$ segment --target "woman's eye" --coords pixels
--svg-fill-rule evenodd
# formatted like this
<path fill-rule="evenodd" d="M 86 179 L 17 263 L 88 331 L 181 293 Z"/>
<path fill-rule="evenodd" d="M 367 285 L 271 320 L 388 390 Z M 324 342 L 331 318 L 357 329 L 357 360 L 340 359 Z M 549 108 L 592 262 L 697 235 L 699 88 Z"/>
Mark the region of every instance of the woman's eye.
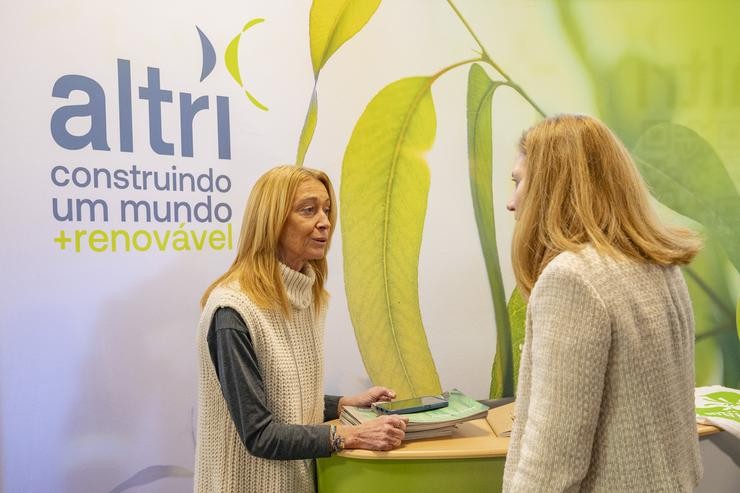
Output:
<path fill-rule="evenodd" d="M 327 217 L 330 215 L 331 209 L 329 208 L 324 208 L 324 212 Z"/>
<path fill-rule="evenodd" d="M 301 209 L 300 208 L 300 213 L 306 215 L 313 215 L 314 213 L 314 207 L 312 206 L 308 206 Z"/>

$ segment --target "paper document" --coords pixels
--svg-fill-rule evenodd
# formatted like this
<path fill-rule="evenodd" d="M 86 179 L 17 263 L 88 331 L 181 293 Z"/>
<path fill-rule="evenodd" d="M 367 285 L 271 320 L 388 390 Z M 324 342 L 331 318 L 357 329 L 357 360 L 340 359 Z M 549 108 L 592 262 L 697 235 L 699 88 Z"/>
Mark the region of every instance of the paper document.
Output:
<path fill-rule="evenodd" d="M 511 401 L 511 403 L 498 407 L 494 408 L 488 413 L 487 420 L 496 436 L 503 437 L 510 437 L 511 431 L 513 426 L 515 403 Z"/>

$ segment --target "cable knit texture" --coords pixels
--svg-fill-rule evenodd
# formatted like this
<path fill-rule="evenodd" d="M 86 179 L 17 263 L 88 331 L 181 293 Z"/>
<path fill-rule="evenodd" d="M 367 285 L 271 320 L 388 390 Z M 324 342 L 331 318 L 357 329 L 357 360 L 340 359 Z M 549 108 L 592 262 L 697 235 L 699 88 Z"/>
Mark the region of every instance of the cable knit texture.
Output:
<path fill-rule="evenodd" d="M 521 357 L 515 420 L 504 474 L 504 492 L 567 492 L 584 491 L 633 492 L 652 491 L 691 492 L 702 474 L 693 404 L 694 378 L 694 321 L 687 288 L 679 268 L 617 260 L 601 255 L 589 246 L 578 253 L 564 252 L 551 261 L 534 286 L 527 310 L 526 335 Z"/>
<path fill-rule="evenodd" d="M 250 455 L 241 441 L 231 418 L 212 363 L 206 340 L 212 316 L 218 307 L 231 307 L 241 315 L 247 326 L 254 345 L 263 379 L 268 406 L 276 423 L 312 425 L 323 422 L 323 340 L 325 308 L 318 315 L 314 312 L 312 287 L 316 276 L 308 263 L 301 274 L 280 263 L 284 283 L 292 308 L 289 320 L 280 311 L 260 309 L 234 283 L 221 286 L 213 290 L 203 310 L 198 329 L 199 383 L 199 400 L 195 480 L 195 492 L 202 493 L 252 492 L 257 493 L 298 493 L 314 491 L 314 468 L 311 460 L 267 460 Z"/>

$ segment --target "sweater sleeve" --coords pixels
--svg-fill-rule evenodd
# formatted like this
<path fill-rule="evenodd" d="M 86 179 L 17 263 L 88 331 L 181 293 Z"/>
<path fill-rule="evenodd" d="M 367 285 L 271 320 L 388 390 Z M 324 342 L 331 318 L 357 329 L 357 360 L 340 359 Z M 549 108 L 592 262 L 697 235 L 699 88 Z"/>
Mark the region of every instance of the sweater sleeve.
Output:
<path fill-rule="evenodd" d="M 536 492 L 577 491 L 589 468 L 592 445 L 601 409 L 601 401 L 611 341 L 609 317 L 603 302 L 594 289 L 578 273 L 558 268 L 545 271 L 537 282 L 530 301 L 529 314 L 531 318 L 531 371 L 529 405 L 520 439 L 520 451 L 518 461 L 506 490 L 514 492 L 527 491 Z"/>
<path fill-rule="evenodd" d="M 208 340 L 209 350 L 226 403 L 239 436 L 250 454 L 267 459 L 301 459 L 331 456 L 330 429 L 328 425 L 301 425 L 276 423 L 266 403 L 264 383 L 261 374 L 255 349 L 245 323 L 239 314 L 231 308 L 219 308 L 214 315 L 209 329 Z"/>
<path fill-rule="evenodd" d="M 341 396 L 329 395 L 324 395 L 324 421 L 327 421 L 339 418 L 339 412 L 338 407 Z"/>

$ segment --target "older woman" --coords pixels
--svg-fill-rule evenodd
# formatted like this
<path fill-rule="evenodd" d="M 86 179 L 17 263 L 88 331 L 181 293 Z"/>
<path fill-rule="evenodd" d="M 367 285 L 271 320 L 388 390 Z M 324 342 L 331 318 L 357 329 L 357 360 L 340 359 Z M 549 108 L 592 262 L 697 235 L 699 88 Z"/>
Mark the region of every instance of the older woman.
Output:
<path fill-rule="evenodd" d="M 512 492 L 615 491 L 692 491 L 702 474 L 694 412 L 694 321 L 687 288 L 678 266 L 690 262 L 701 245 L 692 232 L 662 225 L 651 212 L 647 191 L 628 152 L 607 127 L 590 116 L 563 115 L 544 120 L 525 133 L 520 142 L 521 155 L 512 172 L 516 188 L 508 207 L 517 217 L 512 248 L 514 271 L 519 289 L 529 300 L 517 392 L 516 417 L 505 469 L 504 490 Z"/>
<path fill-rule="evenodd" d="M 396 416 L 383 417 L 356 427 L 331 426 L 320 424 L 327 419 L 336 418 L 342 405 L 367 405 L 378 400 L 389 400 L 395 396 L 390 389 L 375 387 L 360 395 L 342 398 L 323 395 L 323 334 L 327 297 L 324 287 L 327 275 L 326 253 L 332 236 L 336 214 L 333 187 L 324 172 L 294 166 L 281 166 L 268 171 L 256 183 L 246 206 L 236 258 L 227 272 L 213 282 L 203 295 L 198 344 L 200 368 L 199 387 L 199 408 L 194 491 L 201 492 L 314 492 L 314 472 L 312 458 L 326 456 L 342 448 L 390 449 L 399 445 L 404 435 L 406 421 Z"/>

